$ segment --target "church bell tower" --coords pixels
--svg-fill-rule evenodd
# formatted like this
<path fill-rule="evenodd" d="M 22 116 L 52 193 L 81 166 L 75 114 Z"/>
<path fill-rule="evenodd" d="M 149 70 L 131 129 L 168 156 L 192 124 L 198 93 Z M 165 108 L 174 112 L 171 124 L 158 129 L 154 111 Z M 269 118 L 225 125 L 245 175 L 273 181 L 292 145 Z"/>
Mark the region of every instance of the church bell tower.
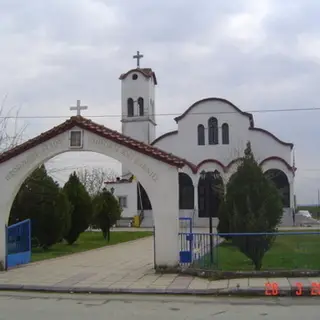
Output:
<path fill-rule="evenodd" d="M 121 119 L 122 125 L 122 134 L 143 142 L 149 144 L 155 139 L 155 130 L 156 126 L 155 119 L 155 88 L 157 84 L 156 76 L 151 68 L 140 68 L 140 60 L 144 56 L 137 50 L 137 54 L 132 57 L 137 60 L 137 67 L 128 71 L 120 76 L 121 84 L 121 93 L 122 115 Z M 122 170 L 122 176 L 125 178 L 130 175 L 129 171 L 123 167 Z"/>

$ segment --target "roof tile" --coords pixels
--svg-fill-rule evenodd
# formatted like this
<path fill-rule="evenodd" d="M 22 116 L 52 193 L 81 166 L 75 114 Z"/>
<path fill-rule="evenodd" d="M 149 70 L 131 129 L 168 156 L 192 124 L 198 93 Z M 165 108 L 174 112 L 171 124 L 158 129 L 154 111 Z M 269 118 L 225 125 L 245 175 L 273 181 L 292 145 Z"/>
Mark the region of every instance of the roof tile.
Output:
<path fill-rule="evenodd" d="M 7 161 L 32 148 L 76 126 L 119 144 L 120 144 L 163 162 L 176 167 L 181 168 L 185 165 L 185 160 L 175 156 L 157 148 L 131 138 L 92 121 L 81 116 L 74 116 L 57 126 L 56 126 L 49 130 L 7 151 L 0 154 L 0 163 Z"/>

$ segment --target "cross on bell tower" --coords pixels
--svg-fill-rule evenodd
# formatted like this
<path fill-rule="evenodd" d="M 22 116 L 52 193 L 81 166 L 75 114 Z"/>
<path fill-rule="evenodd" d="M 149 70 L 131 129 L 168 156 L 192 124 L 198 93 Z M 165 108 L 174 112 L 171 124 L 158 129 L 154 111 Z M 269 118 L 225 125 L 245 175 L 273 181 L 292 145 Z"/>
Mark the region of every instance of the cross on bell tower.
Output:
<path fill-rule="evenodd" d="M 141 55 L 139 51 L 137 51 L 137 54 L 133 56 L 133 59 L 137 59 L 137 68 L 140 68 L 140 58 L 141 60 L 144 56 L 142 54 Z"/>

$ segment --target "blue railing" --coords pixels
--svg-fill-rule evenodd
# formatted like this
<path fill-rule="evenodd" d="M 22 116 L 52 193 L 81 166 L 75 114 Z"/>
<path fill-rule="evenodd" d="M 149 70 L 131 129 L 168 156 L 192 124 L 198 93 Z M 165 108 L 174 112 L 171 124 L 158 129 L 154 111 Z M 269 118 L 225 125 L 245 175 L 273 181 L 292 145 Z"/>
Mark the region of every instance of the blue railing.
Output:
<path fill-rule="evenodd" d="M 7 268 L 9 268 L 17 265 L 29 263 L 31 260 L 31 219 L 26 220 L 22 221 L 7 227 Z"/>
<path fill-rule="evenodd" d="M 247 233 L 179 233 L 181 248 L 183 251 L 184 239 L 189 238 L 193 238 L 192 255 L 192 260 L 188 263 L 179 263 L 184 267 L 189 267 L 225 271 L 248 271 L 254 269 L 252 261 L 249 257 L 260 251 L 266 251 L 262 263 L 262 270 L 320 270 L 320 231 L 315 230 L 306 232 L 289 231 L 285 232 Z M 270 240 L 272 244 L 269 249 Z"/>
<path fill-rule="evenodd" d="M 192 218 L 188 217 L 180 217 L 179 220 L 179 227 L 180 231 L 185 233 L 185 237 L 180 237 L 180 264 L 189 264 L 192 262 L 193 250 L 193 243 L 192 222 Z"/>

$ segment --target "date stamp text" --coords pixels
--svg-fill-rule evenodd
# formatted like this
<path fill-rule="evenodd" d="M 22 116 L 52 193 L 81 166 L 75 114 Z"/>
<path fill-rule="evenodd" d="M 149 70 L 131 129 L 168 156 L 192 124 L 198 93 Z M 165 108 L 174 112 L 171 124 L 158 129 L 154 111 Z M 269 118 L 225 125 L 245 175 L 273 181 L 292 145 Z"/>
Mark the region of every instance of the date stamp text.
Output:
<path fill-rule="evenodd" d="M 320 296 L 320 283 L 314 282 L 311 283 L 311 287 L 304 287 L 303 283 L 297 282 L 294 287 L 293 294 L 296 296 L 308 295 L 313 296 Z M 265 295 L 268 296 L 278 296 L 280 292 L 280 288 L 277 282 L 268 282 L 266 283 L 265 284 Z"/>

